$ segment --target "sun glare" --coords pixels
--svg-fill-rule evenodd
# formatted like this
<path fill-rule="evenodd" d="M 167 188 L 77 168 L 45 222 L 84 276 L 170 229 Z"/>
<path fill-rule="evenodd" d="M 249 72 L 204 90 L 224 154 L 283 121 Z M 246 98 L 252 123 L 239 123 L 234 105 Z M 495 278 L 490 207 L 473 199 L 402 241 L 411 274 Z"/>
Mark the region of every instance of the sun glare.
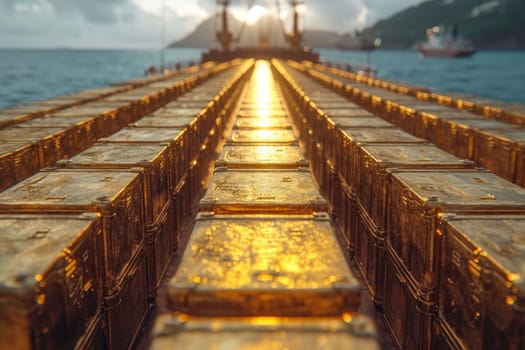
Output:
<path fill-rule="evenodd" d="M 251 25 L 255 25 L 259 20 L 262 17 L 267 13 L 267 9 L 260 5 L 255 5 L 249 9 L 247 14 L 246 23 L 251 26 Z"/>

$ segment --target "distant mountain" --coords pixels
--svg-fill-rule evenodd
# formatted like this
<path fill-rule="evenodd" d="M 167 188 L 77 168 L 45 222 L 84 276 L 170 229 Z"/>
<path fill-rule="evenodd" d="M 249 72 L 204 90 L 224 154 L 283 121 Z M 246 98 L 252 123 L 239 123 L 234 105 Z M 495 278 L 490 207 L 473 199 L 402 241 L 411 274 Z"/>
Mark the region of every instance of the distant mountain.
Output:
<path fill-rule="evenodd" d="M 404 10 L 384 20 L 378 22 L 360 33 L 361 37 L 373 38 L 380 37 L 382 41 L 381 48 L 393 48 L 404 49 L 413 47 L 417 42 L 425 40 L 425 32 L 427 28 L 441 24 L 448 27 L 454 24 L 458 26 L 460 34 L 474 42 L 475 46 L 480 49 L 525 49 L 525 0 L 429 0 Z M 267 16 L 253 26 L 245 26 L 243 32 L 236 46 L 257 46 L 264 36 L 269 45 L 284 47 L 285 43 L 279 20 L 275 17 Z M 215 33 L 220 23 L 218 17 L 211 17 L 203 22 L 191 33 L 181 40 L 171 43 L 168 47 L 184 47 L 207 48 L 218 47 Z M 335 48 L 346 45 L 354 39 L 354 34 L 340 34 L 332 31 L 305 29 L 303 35 L 303 44 L 312 48 Z M 232 16 L 229 20 L 230 29 L 234 35 L 240 34 L 241 23 Z"/>
<path fill-rule="evenodd" d="M 238 42 L 236 42 L 236 46 L 257 46 L 261 39 L 266 39 L 269 45 L 278 46 L 284 46 L 286 45 L 280 22 L 277 18 L 270 16 L 262 18 L 255 26 L 245 26 Z M 187 36 L 180 40 L 171 43 L 168 47 L 212 48 L 218 45 L 215 34 L 220 23 L 217 18 L 211 17 L 202 22 L 196 29 Z M 307 30 L 303 31 L 303 41 L 304 45 L 314 48 L 336 48 L 342 36 L 335 32 L 320 30 Z M 229 28 L 236 38 L 241 32 L 242 24 L 233 17 L 229 16 Z"/>
<path fill-rule="evenodd" d="M 389 18 L 378 22 L 365 32 L 382 38 L 382 48 L 409 48 L 419 41 L 425 40 L 425 33 L 426 29 L 435 25 L 444 24 L 447 28 L 456 23 L 461 35 L 471 40 L 478 49 L 525 49 L 525 0 L 430 0 L 402 11 Z"/>

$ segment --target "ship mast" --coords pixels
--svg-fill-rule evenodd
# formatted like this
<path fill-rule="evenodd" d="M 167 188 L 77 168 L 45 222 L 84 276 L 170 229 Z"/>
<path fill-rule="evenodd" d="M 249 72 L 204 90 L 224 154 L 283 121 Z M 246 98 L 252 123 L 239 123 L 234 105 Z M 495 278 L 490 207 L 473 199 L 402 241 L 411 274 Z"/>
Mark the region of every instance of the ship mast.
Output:
<path fill-rule="evenodd" d="M 291 33 L 287 34 L 286 38 L 292 50 L 298 50 L 301 48 L 302 38 L 302 34 L 299 30 L 299 5 L 301 5 L 305 2 L 302 0 L 292 0 L 290 3 L 293 8 L 294 15 L 293 16 L 293 30 Z"/>
<path fill-rule="evenodd" d="M 230 2 L 229 0 L 218 0 L 217 3 L 222 6 L 222 26 L 221 30 L 216 33 L 218 41 L 221 45 L 222 50 L 225 52 L 231 52 L 231 45 L 233 41 L 233 37 L 232 33 L 228 30 L 228 15 L 227 8 Z"/>

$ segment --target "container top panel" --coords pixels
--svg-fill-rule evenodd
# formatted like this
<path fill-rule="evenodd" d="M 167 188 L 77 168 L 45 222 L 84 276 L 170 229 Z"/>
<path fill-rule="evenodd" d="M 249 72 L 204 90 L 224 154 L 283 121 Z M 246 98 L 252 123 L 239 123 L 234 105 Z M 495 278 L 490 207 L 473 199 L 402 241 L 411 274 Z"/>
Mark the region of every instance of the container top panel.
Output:
<path fill-rule="evenodd" d="M 481 251 L 486 252 L 483 255 L 495 265 L 499 268 L 508 280 L 522 288 L 521 293 L 525 294 L 525 215 L 521 216 L 486 216 L 482 217 L 462 216 L 451 216 L 445 223 L 479 247 Z"/>
<path fill-rule="evenodd" d="M 94 239 L 84 235 L 97 225 L 99 218 L 93 214 L 87 214 L 66 216 L 62 215 L 12 215 L 0 214 L 0 288 L 4 293 L 9 290 L 13 291 L 33 286 L 38 283 L 47 270 L 60 258 L 62 252 L 74 246 L 76 240 L 83 239 Z"/>
<path fill-rule="evenodd" d="M 176 100 L 176 101 L 168 103 L 168 104 L 158 110 L 157 111 L 157 112 L 162 113 L 162 111 L 170 110 L 175 109 L 198 109 L 196 108 L 203 109 L 212 106 L 212 101 L 208 100 L 207 102 L 197 101 L 182 101 Z"/>
<path fill-rule="evenodd" d="M 288 118 L 280 117 L 276 117 L 274 118 L 239 118 L 236 120 L 235 127 L 239 128 L 254 129 L 281 129 L 290 128 L 291 124 Z"/>
<path fill-rule="evenodd" d="M 25 128 L 15 126 L 6 128 L 0 130 L 0 140 L 5 141 L 38 140 L 58 134 L 64 130 L 63 127 L 31 127 Z"/>
<path fill-rule="evenodd" d="M 233 131 L 231 137 L 229 141 L 236 143 L 292 143 L 296 141 L 295 137 L 291 130 L 273 129 L 261 129 L 255 130 L 239 129 Z"/>
<path fill-rule="evenodd" d="M 116 112 L 118 108 L 112 107 L 94 107 L 83 105 L 74 108 L 70 108 L 58 111 L 51 114 L 56 117 L 66 117 L 87 116 L 92 116 L 106 114 L 111 114 Z"/>
<path fill-rule="evenodd" d="M 317 99 L 313 101 L 317 106 L 323 110 L 329 111 L 333 111 L 334 113 L 343 112 L 347 110 L 361 110 L 365 112 L 368 112 L 358 105 L 349 101 L 341 102 L 331 102 L 325 101 L 321 99 Z"/>
<path fill-rule="evenodd" d="M 98 170 L 86 171 L 77 171 L 61 170 L 41 172 L 27 179 L 0 193 L 0 210 L 20 210 L 33 211 L 40 210 L 93 211 L 112 203 L 136 178 L 140 176 L 137 172 L 127 171 L 102 171 Z"/>
<path fill-rule="evenodd" d="M 110 142 L 150 142 L 154 143 L 165 142 L 170 142 L 174 141 L 181 136 L 185 129 L 179 128 L 152 128 L 127 128 L 123 128 L 123 129 L 109 137 L 103 140 Z"/>
<path fill-rule="evenodd" d="M 305 158 L 303 156 L 298 147 L 288 146 L 225 146 L 217 161 L 218 163 L 223 162 L 227 164 L 237 164 L 241 165 L 246 164 L 258 164 L 262 165 L 277 164 L 291 164 L 297 166 L 297 165 L 305 162 Z"/>
<path fill-rule="evenodd" d="M 133 122 L 133 126 L 142 127 L 162 127 L 181 128 L 185 127 L 191 123 L 196 118 L 193 116 L 163 116 L 157 115 L 159 116 L 155 116 L 145 117 L 134 123 Z"/>
<path fill-rule="evenodd" d="M 335 109 L 321 108 L 321 111 L 327 115 L 331 117 L 369 117 L 374 116 L 374 114 L 365 110 L 365 109 L 360 108 L 348 109 L 340 108 L 342 109 Z"/>
<path fill-rule="evenodd" d="M 216 318 L 210 319 L 189 317 L 183 314 L 169 314 L 160 316 L 155 323 L 151 350 L 181 349 L 191 350 L 202 349 L 257 350 L 279 350 L 286 349 L 290 350 L 319 349 L 357 349 L 376 350 L 380 348 L 376 339 L 376 331 L 371 320 L 358 314 L 344 315 L 343 319 L 339 318 L 294 318 L 272 317 L 233 318 Z"/>
<path fill-rule="evenodd" d="M 380 165 L 387 167 L 420 166 L 423 168 L 426 166 L 439 165 L 457 167 L 473 167 L 473 163 L 469 161 L 459 158 L 432 145 L 428 144 L 366 144 L 361 147 L 361 151 L 367 155 Z"/>
<path fill-rule="evenodd" d="M 287 117 L 287 115 L 286 111 L 281 108 L 273 109 L 263 108 L 259 108 L 261 109 L 247 109 L 239 111 L 238 116 L 241 118 L 280 118 Z"/>
<path fill-rule="evenodd" d="M 119 143 L 98 143 L 73 157 L 62 162 L 67 165 L 93 165 L 97 164 L 118 165 L 138 165 L 141 163 L 148 163 L 152 162 L 160 155 L 167 150 L 167 146 L 162 144 L 155 145 L 151 144 L 142 145 Z"/>
<path fill-rule="evenodd" d="M 362 128 L 366 127 L 368 128 L 372 127 L 385 128 L 394 127 L 394 125 L 379 117 L 331 117 L 332 121 L 340 128 Z"/>
<path fill-rule="evenodd" d="M 435 116 L 441 119 L 448 120 L 448 119 L 469 121 L 467 120 L 478 120 L 483 117 L 466 111 L 464 111 L 451 108 L 447 108 L 432 110 L 427 110 L 422 108 L 417 110 L 418 112 Z"/>
<path fill-rule="evenodd" d="M 462 119 L 450 118 L 446 120 L 448 121 L 456 123 L 460 126 L 465 128 L 469 128 L 477 130 L 491 129 L 494 130 L 499 129 L 503 129 L 516 130 L 516 126 L 496 120 L 492 119 L 488 119 L 478 116 L 477 120 L 473 118 L 466 119 Z"/>
<path fill-rule="evenodd" d="M 207 106 L 205 104 L 203 107 L 183 108 L 162 108 L 158 110 L 151 114 L 151 116 L 163 115 L 164 116 L 195 116 L 199 115 L 202 110 Z"/>
<path fill-rule="evenodd" d="M 400 129 L 392 128 L 342 128 L 342 133 L 353 142 L 358 143 L 423 143 L 427 141 L 425 140 L 414 136 Z"/>
<path fill-rule="evenodd" d="M 310 216 L 300 217 L 287 216 L 275 217 L 253 216 L 207 216 L 201 214 L 196 222 L 194 229 L 175 276 L 170 280 L 170 287 L 177 289 L 192 284 L 195 291 L 215 290 L 220 291 L 252 291 L 256 290 L 280 292 L 299 290 L 331 290 L 337 288 L 353 289 L 358 293 L 362 288 L 351 272 L 343 255 L 327 216 L 322 214 L 319 219 L 314 219 Z"/>
<path fill-rule="evenodd" d="M 28 143 L 21 141 L 20 142 L 0 143 L 0 158 L 7 154 L 17 151 L 31 145 L 31 143 Z"/>
<path fill-rule="evenodd" d="M 301 171 L 277 170 L 271 171 L 229 170 L 227 171 L 216 171 L 213 176 L 212 181 L 201 203 L 201 207 L 211 205 L 217 211 L 221 207 L 227 207 L 234 206 L 246 211 L 250 208 L 255 207 L 262 211 L 266 210 L 272 212 L 282 210 L 287 207 L 299 206 L 315 210 L 314 204 L 324 207 L 326 203 L 319 193 L 309 172 Z"/>
<path fill-rule="evenodd" d="M 66 127 L 76 125 L 93 119 L 87 116 L 61 117 L 56 117 L 50 116 L 48 117 L 43 117 L 35 119 L 19 124 L 17 126 L 24 127 Z"/>
<path fill-rule="evenodd" d="M 521 128 L 507 128 L 509 129 L 495 130 L 485 131 L 483 132 L 489 134 L 492 136 L 498 138 L 520 143 L 525 143 L 525 129 Z"/>
<path fill-rule="evenodd" d="M 216 94 L 212 93 L 195 93 L 191 92 L 179 97 L 174 101 L 179 102 L 198 102 L 205 106 L 211 101 L 215 99 L 216 98 Z"/>
<path fill-rule="evenodd" d="M 525 211 L 525 189 L 501 178 L 487 171 L 467 170 L 463 171 L 459 170 L 431 170 L 427 171 L 396 171 L 391 175 L 418 197 L 420 201 L 433 206 L 447 206 L 452 207 L 457 206 L 457 210 L 469 210 L 473 211 L 480 210 L 503 211 L 514 210 Z"/>

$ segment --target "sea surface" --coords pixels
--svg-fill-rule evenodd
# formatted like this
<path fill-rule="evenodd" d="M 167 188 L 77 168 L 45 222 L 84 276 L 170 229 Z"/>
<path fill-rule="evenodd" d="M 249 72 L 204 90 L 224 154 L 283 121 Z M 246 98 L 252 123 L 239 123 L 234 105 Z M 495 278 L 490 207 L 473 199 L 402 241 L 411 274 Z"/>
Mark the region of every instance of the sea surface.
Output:
<path fill-rule="evenodd" d="M 160 51 L 135 50 L 78 50 L 66 49 L 44 50 L 26 50 L 0 49 L 0 109 L 76 92 L 86 89 L 100 87 L 142 76 L 147 66 L 160 64 Z M 421 57 L 416 51 L 409 50 L 403 51 L 377 50 L 371 53 L 334 50 L 320 50 L 322 60 L 360 65 L 371 64 L 376 68 L 378 76 L 393 79 L 427 87 L 437 91 L 448 91 L 463 92 L 499 100 L 525 104 L 525 51 L 482 51 L 467 59 L 430 59 Z M 178 62 L 187 65 L 200 59 L 201 49 L 168 49 L 165 54 L 166 65 L 172 65 Z"/>

